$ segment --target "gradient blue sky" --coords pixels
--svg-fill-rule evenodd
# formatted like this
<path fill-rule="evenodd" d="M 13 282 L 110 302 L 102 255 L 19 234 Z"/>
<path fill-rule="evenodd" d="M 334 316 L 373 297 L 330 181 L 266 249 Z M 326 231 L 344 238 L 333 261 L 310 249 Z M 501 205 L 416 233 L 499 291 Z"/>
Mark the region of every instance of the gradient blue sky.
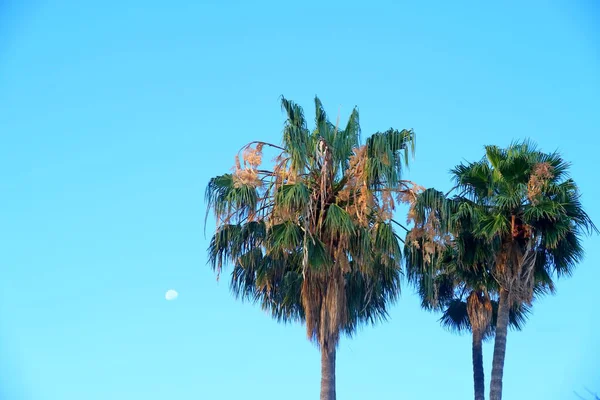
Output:
<path fill-rule="evenodd" d="M 320 356 L 299 325 L 279 325 L 257 307 L 233 300 L 225 280 L 218 283 L 206 264 L 203 192 L 209 177 L 228 171 L 240 146 L 253 139 L 279 142 L 283 121 L 277 97 L 283 94 L 303 105 L 312 119 L 312 98 L 317 93 L 334 116 L 340 105 L 344 118 L 358 104 L 364 135 L 389 127 L 414 128 L 418 136 L 416 159 L 406 177 L 426 186 L 449 187 L 447 170 L 462 160 L 479 159 L 484 144 L 506 145 L 513 139 L 532 137 L 544 150 L 560 149 L 573 164 L 572 173 L 582 189 L 584 203 L 595 222 L 600 223 L 598 160 L 600 117 L 600 6 L 591 0 L 478 2 L 299 2 L 105 1 L 2 1 L 0 7 L 0 398 L 10 400 L 302 399 L 318 397 Z M 341 340 L 338 358 L 338 398 L 343 399 L 464 399 L 472 397 L 470 337 L 450 334 L 437 325 L 437 316 L 421 311 L 412 290 L 406 287 L 387 324 L 363 328 L 355 338 Z M 600 391 L 600 313 L 596 295 L 600 279 L 598 237 L 586 239 L 587 257 L 572 278 L 559 282 L 557 296 L 541 300 L 523 333 L 509 333 L 504 392 L 507 399 L 570 399 L 585 386 Z M 491 343 L 483 347 L 487 381 L 492 353 Z M 164 301 L 164 291 L 175 287 L 181 295 L 175 302 Z"/>

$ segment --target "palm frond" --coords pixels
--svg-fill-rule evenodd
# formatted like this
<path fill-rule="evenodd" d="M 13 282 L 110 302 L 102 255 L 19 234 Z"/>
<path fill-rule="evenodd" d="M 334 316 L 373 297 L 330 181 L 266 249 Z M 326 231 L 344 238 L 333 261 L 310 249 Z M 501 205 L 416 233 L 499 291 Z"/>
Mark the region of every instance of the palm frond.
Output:
<path fill-rule="evenodd" d="M 462 301 L 458 299 L 455 299 L 450 302 L 439 320 L 442 326 L 452 332 L 459 333 L 470 331 L 471 327 L 468 316 L 466 301 Z"/>
<path fill-rule="evenodd" d="M 370 188 L 377 189 L 384 187 L 397 188 L 400 181 L 403 165 L 408 167 L 409 159 L 409 155 L 414 153 L 414 134 L 413 130 L 405 130 L 399 131 L 394 129 L 390 129 L 381 133 L 375 133 L 367 139 L 367 162 L 368 184 Z"/>
<path fill-rule="evenodd" d="M 286 152 L 290 154 L 292 167 L 295 172 L 303 173 L 308 162 L 310 136 L 306 124 L 303 111 L 301 107 L 292 101 L 288 100 L 282 96 L 281 101 L 282 109 L 286 112 L 287 118 L 284 128 L 283 142 Z"/>
<path fill-rule="evenodd" d="M 293 221 L 285 221 L 281 223 L 274 225 L 269 228 L 266 241 L 267 253 L 283 254 L 294 251 L 303 245 L 303 234 L 300 227 Z"/>
<path fill-rule="evenodd" d="M 285 210 L 285 213 L 291 215 L 296 215 L 304 211 L 309 202 L 310 196 L 308 187 L 301 181 L 290 184 L 284 184 L 276 191 L 275 199 L 278 209 Z"/>

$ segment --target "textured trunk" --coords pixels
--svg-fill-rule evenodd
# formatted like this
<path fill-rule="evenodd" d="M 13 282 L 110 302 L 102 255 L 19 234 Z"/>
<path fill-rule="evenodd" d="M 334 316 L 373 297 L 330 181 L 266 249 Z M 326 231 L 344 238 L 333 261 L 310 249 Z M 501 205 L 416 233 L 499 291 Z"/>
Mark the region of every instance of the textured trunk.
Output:
<path fill-rule="evenodd" d="M 321 383 L 320 400 L 336 400 L 335 377 L 335 362 L 336 352 L 335 348 L 329 351 L 326 347 L 322 347 L 321 352 Z"/>
<path fill-rule="evenodd" d="M 510 308 L 509 301 L 509 295 L 507 291 L 501 288 L 498 309 L 498 313 L 496 329 L 491 380 L 490 389 L 490 400 L 502 400 L 502 388 L 503 370 L 505 357 L 506 347 L 507 330 L 509 321 L 509 312 Z"/>
<path fill-rule="evenodd" d="M 472 347 L 473 378 L 474 380 L 474 396 L 475 400 L 485 400 L 484 391 L 485 391 L 484 372 L 483 363 L 482 340 L 483 334 L 479 331 L 474 331 L 472 336 L 473 340 Z"/>

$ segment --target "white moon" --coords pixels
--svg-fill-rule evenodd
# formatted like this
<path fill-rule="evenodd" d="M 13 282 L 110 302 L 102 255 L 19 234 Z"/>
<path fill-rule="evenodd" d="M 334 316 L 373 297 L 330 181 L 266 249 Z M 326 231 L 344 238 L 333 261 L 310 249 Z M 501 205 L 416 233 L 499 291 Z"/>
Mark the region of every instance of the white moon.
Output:
<path fill-rule="evenodd" d="M 178 292 L 172 289 L 169 289 L 165 294 L 165 299 L 168 301 L 175 300 L 178 296 Z"/>

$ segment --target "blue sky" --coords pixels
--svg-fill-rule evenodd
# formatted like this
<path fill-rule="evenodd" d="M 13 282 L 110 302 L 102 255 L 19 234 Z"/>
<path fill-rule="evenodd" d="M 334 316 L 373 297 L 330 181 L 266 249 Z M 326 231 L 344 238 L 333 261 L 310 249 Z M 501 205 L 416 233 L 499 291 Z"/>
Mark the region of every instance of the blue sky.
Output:
<path fill-rule="evenodd" d="M 196 399 L 302 399 L 318 397 L 320 356 L 299 325 L 279 325 L 255 305 L 238 303 L 229 294 L 226 279 L 218 283 L 206 263 L 203 190 L 210 177 L 230 170 L 236 150 L 252 139 L 279 142 L 283 121 L 277 98 L 282 94 L 302 104 L 310 117 L 315 93 L 334 116 L 340 106 L 344 118 L 358 104 L 364 135 L 391 127 L 414 128 L 418 136 L 416 158 L 406 177 L 425 186 L 449 187 L 447 170 L 460 161 L 480 158 L 484 144 L 506 145 L 513 139 L 530 137 L 546 150 L 560 149 L 569 161 L 591 217 L 600 224 L 597 147 L 600 121 L 600 8 L 592 0 L 479 2 L 249 2 L 77 1 L 7 1 L 0 5 L 0 320 L 0 398 L 13 400 Z M 339 399 L 464 399 L 473 396 L 469 337 L 447 333 L 438 324 L 436 315 L 421 311 L 412 290 L 406 286 L 389 322 L 362 329 L 355 338 L 340 341 L 337 382 Z M 586 238 L 587 257 L 572 277 L 558 283 L 558 294 L 538 302 L 524 332 L 509 333 L 504 390 L 506 399 L 570 399 L 585 386 L 600 391 L 600 313 L 595 296 L 600 275 L 599 237 Z M 488 381 L 493 346 L 485 344 L 484 357 Z M 177 301 L 164 301 L 164 292 L 171 287 L 180 291 Z"/>

